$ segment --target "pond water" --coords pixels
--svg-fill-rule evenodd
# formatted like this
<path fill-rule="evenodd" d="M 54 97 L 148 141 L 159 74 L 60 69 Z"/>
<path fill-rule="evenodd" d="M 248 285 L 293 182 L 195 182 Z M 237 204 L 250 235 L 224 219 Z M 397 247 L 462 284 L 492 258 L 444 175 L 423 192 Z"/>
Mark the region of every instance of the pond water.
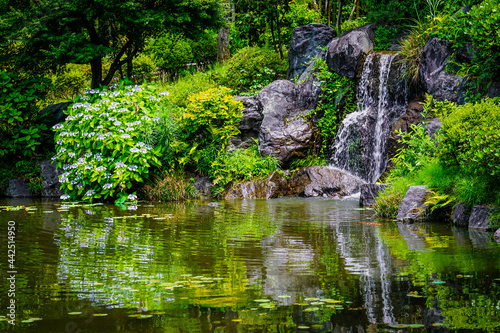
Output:
<path fill-rule="evenodd" d="M 216 208 L 199 201 L 183 204 L 141 204 L 119 207 L 111 205 L 64 205 L 60 203 L 12 200 L 0 202 L 0 245 L 3 254 L 0 264 L 1 294 L 0 331 L 13 332 L 387 332 L 444 332 L 457 330 L 496 331 L 500 325 L 500 245 L 493 240 L 490 233 L 455 228 L 437 223 L 429 224 L 405 225 L 390 221 L 375 221 L 372 211 L 359 208 L 358 201 L 318 200 L 295 198 L 269 200 L 246 200 L 226 201 Z M 7 253 L 9 241 L 8 227 L 15 224 L 15 260 L 13 268 Z M 15 303 L 15 325 L 9 324 L 8 308 L 13 299 Z M 13 288 L 7 279 L 15 276 L 15 296 L 9 295 Z"/>

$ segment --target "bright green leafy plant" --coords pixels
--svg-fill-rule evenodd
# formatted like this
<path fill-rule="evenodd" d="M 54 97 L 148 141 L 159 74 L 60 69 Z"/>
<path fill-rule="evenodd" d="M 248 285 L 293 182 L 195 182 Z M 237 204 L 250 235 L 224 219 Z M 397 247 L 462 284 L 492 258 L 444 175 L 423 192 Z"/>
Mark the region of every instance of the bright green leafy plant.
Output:
<path fill-rule="evenodd" d="M 161 99 L 168 92 L 160 92 L 158 96 L 149 86 L 127 86 L 121 85 L 112 89 L 90 90 L 82 97 L 76 98 L 76 103 L 65 112 L 68 116 L 64 122 L 54 126 L 57 155 L 52 158 L 58 161 L 58 167 L 65 171 L 59 178 L 65 194 L 62 198 L 74 200 L 81 199 L 91 201 L 96 199 L 117 198 L 118 202 L 137 199 L 136 195 L 127 193 L 135 183 L 140 183 L 147 177 L 150 167 L 161 165 L 159 158 L 164 148 L 160 145 L 154 147 L 141 141 L 141 134 L 145 129 L 157 126 L 161 118 L 154 116 L 154 112 L 159 106 Z"/>
<path fill-rule="evenodd" d="M 180 165 L 194 164 L 197 170 L 206 173 L 209 169 L 210 165 L 219 152 L 224 150 L 229 140 L 229 138 L 239 133 L 237 126 L 240 122 L 242 115 L 243 105 L 241 101 L 235 101 L 230 93 L 229 88 L 224 87 L 214 88 L 189 96 L 187 107 L 178 119 L 179 129 L 179 140 L 174 143 L 174 147 L 180 155 L 179 160 Z"/>
<path fill-rule="evenodd" d="M 253 178 L 265 176 L 279 169 L 279 162 L 273 156 L 267 156 L 263 157 L 259 155 L 257 145 L 253 145 L 247 149 L 237 149 L 222 153 L 214 160 L 210 167 L 210 175 L 214 180 L 214 185 L 213 191 L 215 195 L 219 195 L 224 191 L 225 185 L 235 181 L 243 181 L 253 179 Z"/>

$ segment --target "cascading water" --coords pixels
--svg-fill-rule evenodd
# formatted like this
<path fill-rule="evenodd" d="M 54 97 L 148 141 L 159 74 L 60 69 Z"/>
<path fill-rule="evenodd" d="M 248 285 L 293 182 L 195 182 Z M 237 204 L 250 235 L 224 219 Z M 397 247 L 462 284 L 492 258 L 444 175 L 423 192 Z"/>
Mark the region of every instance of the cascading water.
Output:
<path fill-rule="evenodd" d="M 334 166 L 350 172 L 370 182 L 375 182 L 385 170 L 388 160 L 386 143 L 390 133 L 391 124 L 406 111 L 408 90 L 404 80 L 399 79 L 403 65 L 394 60 L 398 54 L 388 53 L 371 53 L 367 58 L 364 64 L 361 78 L 357 86 L 357 95 L 358 107 L 357 111 L 347 115 L 341 125 L 333 146 L 333 156 L 331 162 Z"/>

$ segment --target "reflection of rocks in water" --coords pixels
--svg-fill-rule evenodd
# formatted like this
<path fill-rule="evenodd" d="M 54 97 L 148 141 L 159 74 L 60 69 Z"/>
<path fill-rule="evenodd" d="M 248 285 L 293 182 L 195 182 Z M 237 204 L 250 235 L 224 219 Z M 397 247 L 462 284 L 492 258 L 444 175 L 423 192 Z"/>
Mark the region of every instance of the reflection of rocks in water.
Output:
<path fill-rule="evenodd" d="M 425 241 L 423 232 L 418 225 L 414 224 L 404 224 L 398 221 L 397 225 L 401 235 L 407 244 L 409 249 L 413 250 L 422 249 L 428 248 L 429 246 Z"/>
<path fill-rule="evenodd" d="M 446 318 L 441 314 L 443 310 L 437 308 L 437 301 L 434 301 L 431 308 L 424 310 L 424 314 L 423 323 L 426 329 L 426 332 L 433 333 L 446 333 L 451 331 L 445 327 L 441 326 L 433 326 L 433 324 L 439 324 L 444 322 Z"/>
<path fill-rule="evenodd" d="M 366 313 L 366 309 L 360 309 L 358 310 L 346 310 L 341 312 L 337 314 L 332 315 L 330 320 L 333 326 L 332 332 L 337 333 L 342 333 L 346 332 L 353 333 L 363 333 L 367 332 L 370 325 Z"/>
<path fill-rule="evenodd" d="M 469 229 L 469 236 L 471 241 L 474 248 L 489 248 L 490 246 L 492 235 L 490 232 L 471 229 Z"/>
<path fill-rule="evenodd" d="M 455 241 L 459 246 L 470 247 L 471 243 L 469 235 L 469 230 L 464 228 L 458 227 L 453 227 L 453 233 Z"/>

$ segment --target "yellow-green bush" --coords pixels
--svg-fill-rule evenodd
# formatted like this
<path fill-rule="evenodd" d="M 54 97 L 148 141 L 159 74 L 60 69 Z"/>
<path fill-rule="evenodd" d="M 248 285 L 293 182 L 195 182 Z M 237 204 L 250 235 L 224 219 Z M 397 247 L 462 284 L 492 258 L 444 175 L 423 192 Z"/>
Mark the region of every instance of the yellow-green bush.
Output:
<path fill-rule="evenodd" d="M 241 101 L 235 101 L 228 88 L 224 87 L 211 89 L 191 95 L 188 100 L 187 106 L 184 111 L 178 119 L 179 129 L 179 140 L 174 143 L 175 149 L 180 153 L 179 164 L 184 165 L 193 162 L 197 165 L 198 170 L 205 173 L 209 170 L 210 164 L 219 151 L 224 149 L 228 142 L 229 138 L 239 133 L 238 126 L 242 117 L 243 105 Z"/>

